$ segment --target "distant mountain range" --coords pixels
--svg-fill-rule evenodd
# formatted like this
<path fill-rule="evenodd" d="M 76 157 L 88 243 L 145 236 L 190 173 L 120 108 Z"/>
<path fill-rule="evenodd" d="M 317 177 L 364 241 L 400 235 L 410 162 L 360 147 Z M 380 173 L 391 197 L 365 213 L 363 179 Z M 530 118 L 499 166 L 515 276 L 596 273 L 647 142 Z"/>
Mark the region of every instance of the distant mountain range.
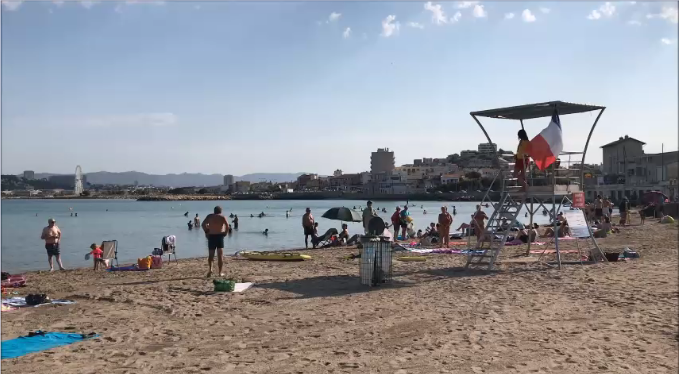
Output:
<path fill-rule="evenodd" d="M 116 172 L 101 172 L 85 173 L 88 184 L 95 184 L 132 185 L 136 182 L 140 185 L 147 185 L 171 187 L 206 186 L 215 186 L 223 184 L 223 175 L 219 174 L 210 174 L 190 173 L 159 175 L 153 175 L 135 171 L 114 173 Z M 295 181 L 298 177 L 305 173 L 254 173 L 241 176 L 234 176 L 235 181 L 249 181 L 253 183 L 257 182 L 268 181 L 278 183 Z M 36 173 L 35 178 L 40 179 L 55 175 L 61 175 L 63 174 Z"/>

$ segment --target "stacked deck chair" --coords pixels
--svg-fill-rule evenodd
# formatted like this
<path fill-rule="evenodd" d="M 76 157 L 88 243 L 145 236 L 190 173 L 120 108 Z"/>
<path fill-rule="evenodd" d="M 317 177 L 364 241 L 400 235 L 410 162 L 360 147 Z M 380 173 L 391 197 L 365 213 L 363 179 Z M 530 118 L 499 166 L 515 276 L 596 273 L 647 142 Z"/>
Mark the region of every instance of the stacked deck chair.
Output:
<path fill-rule="evenodd" d="M 117 267 L 119 266 L 117 256 L 117 240 L 111 240 L 107 241 L 103 241 L 101 248 L 103 252 L 102 259 L 107 262 L 108 267 L 112 267 L 112 261 L 110 260 L 115 260 L 116 266 Z"/>
<path fill-rule="evenodd" d="M 177 262 L 176 249 L 176 236 L 174 235 L 167 235 L 169 236 L 164 236 L 161 241 L 161 246 L 163 253 L 163 255 L 168 255 L 168 264 L 171 260 L 171 256 L 174 255 L 175 259 L 175 262 Z"/>

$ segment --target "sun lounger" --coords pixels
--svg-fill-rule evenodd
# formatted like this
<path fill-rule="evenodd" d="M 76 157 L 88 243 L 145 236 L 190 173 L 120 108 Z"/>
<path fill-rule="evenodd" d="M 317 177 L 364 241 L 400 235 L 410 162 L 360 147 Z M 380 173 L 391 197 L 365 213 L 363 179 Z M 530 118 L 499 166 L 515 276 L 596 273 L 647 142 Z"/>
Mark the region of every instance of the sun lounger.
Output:
<path fill-rule="evenodd" d="M 338 230 L 334 228 L 331 228 L 327 230 L 325 234 L 319 237 L 312 238 L 312 243 L 316 247 L 323 247 L 332 244 L 331 240 L 333 235 L 337 236 L 338 234 Z"/>

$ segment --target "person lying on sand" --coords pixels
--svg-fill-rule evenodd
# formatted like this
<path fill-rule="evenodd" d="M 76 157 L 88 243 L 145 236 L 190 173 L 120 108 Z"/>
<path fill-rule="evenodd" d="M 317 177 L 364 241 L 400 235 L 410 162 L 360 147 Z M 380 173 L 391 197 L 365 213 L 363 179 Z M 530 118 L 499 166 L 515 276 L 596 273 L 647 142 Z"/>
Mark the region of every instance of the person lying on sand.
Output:
<path fill-rule="evenodd" d="M 569 236 L 570 232 L 567 221 L 563 221 L 558 227 L 558 233 L 559 237 L 564 237 Z M 554 237 L 554 231 L 553 227 L 547 227 L 544 234 L 539 237 L 545 238 L 550 237 Z"/>

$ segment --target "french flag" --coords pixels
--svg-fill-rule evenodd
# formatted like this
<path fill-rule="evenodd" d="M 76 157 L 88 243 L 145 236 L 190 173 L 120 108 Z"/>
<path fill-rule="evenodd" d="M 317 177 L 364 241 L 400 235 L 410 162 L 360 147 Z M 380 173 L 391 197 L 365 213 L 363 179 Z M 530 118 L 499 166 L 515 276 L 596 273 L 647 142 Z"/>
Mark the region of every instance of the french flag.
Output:
<path fill-rule="evenodd" d="M 563 149 L 562 130 L 559 117 L 556 108 L 548 126 L 544 129 L 534 138 L 530 142 L 530 155 L 539 169 L 543 171 L 550 165 L 556 161 L 556 159 Z"/>

